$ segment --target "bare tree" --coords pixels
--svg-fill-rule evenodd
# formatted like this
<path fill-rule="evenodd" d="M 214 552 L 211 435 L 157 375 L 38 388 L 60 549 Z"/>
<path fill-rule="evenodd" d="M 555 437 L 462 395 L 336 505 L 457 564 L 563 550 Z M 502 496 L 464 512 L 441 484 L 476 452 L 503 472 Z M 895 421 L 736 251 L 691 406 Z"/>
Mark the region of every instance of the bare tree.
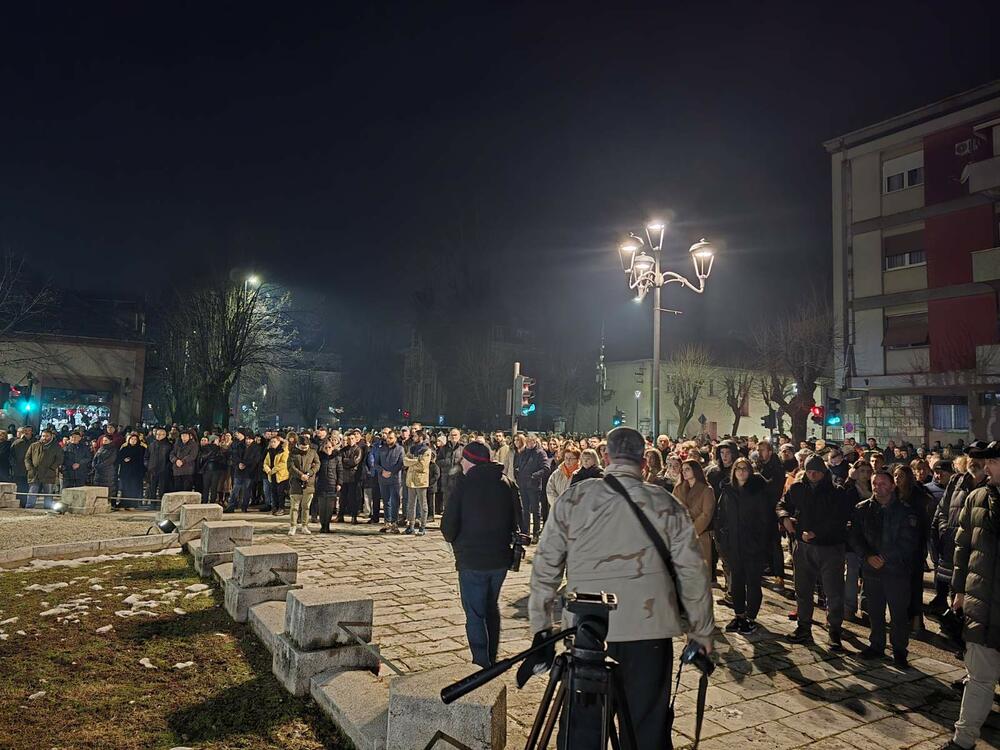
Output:
<path fill-rule="evenodd" d="M 776 428 L 779 433 L 784 433 L 783 417 L 784 413 L 782 404 L 787 402 L 795 393 L 790 377 L 776 378 L 771 372 L 762 376 L 758 382 L 763 401 L 770 411 L 774 413 L 776 418 Z"/>
<path fill-rule="evenodd" d="M 559 410 L 561 416 L 566 419 L 569 431 L 575 431 L 575 420 L 578 408 L 582 405 L 593 405 L 597 399 L 594 381 L 592 359 L 571 352 L 563 347 L 557 346 L 544 360 L 544 364 L 542 385 L 545 402 L 555 405 Z"/>
<path fill-rule="evenodd" d="M 702 346 L 695 344 L 686 344 L 673 354 L 668 364 L 673 395 L 673 401 L 678 413 L 678 435 L 682 436 L 686 434 L 686 429 L 695 412 L 699 395 L 709 379 L 711 372 L 711 360 L 708 351 Z"/>
<path fill-rule="evenodd" d="M 38 323 L 54 306 L 58 297 L 51 286 L 34 278 L 26 266 L 23 258 L 9 251 L 0 252 L 0 367 L 6 371 L 21 367 L 39 366 L 51 360 L 54 355 L 50 348 L 34 339 L 25 337 L 31 327 L 39 328 Z"/>
<path fill-rule="evenodd" d="M 297 408 L 303 420 L 303 425 L 315 424 L 318 414 L 324 403 L 325 389 L 322 383 L 312 371 L 297 371 L 292 374 L 293 397 Z"/>
<path fill-rule="evenodd" d="M 733 413 L 734 419 L 731 435 L 737 435 L 743 411 L 748 402 L 751 391 L 756 381 L 756 376 L 747 363 L 739 361 L 733 369 L 725 370 L 722 377 L 726 395 L 726 401 Z"/>
<path fill-rule="evenodd" d="M 815 404 L 814 393 L 820 379 L 829 372 L 832 362 L 832 354 L 837 343 L 832 305 L 828 298 L 814 291 L 806 297 L 805 301 L 789 312 L 761 324 L 755 329 L 753 338 L 761 369 L 769 380 L 769 397 L 790 416 L 793 441 L 796 445 L 806 438 L 809 411 Z M 789 379 L 794 385 L 794 392 L 788 397 L 779 386 Z"/>

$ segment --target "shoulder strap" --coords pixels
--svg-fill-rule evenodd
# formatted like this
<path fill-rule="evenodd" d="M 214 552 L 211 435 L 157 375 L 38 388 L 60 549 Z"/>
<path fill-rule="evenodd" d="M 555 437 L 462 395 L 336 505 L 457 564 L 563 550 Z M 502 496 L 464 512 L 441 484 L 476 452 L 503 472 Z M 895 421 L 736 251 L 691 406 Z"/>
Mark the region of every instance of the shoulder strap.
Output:
<path fill-rule="evenodd" d="M 626 489 L 616 477 L 610 474 L 605 474 L 604 480 L 608 485 L 622 496 L 629 505 L 643 529 L 659 553 L 668 572 L 672 578 L 677 596 L 677 604 L 678 610 L 682 617 L 686 619 L 686 611 L 683 604 L 680 583 L 672 559 L 670 552 L 663 538 L 643 511 L 632 499 Z"/>

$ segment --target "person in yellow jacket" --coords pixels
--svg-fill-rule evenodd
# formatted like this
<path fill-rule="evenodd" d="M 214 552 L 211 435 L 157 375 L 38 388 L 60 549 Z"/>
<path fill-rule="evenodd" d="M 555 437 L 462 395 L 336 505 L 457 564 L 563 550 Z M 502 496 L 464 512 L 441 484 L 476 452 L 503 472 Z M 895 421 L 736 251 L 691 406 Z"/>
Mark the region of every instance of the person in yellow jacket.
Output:
<path fill-rule="evenodd" d="M 426 535 L 427 509 L 427 495 L 429 483 L 431 456 L 431 451 L 428 444 L 423 438 L 422 433 L 418 433 L 419 438 L 410 445 L 408 453 L 404 454 L 403 465 L 407 470 L 406 475 L 406 486 L 409 492 L 409 499 L 407 525 L 404 534 Z M 419 525 L 417 521 L 417 512 L 419 508 L 420 514 Z"/>
<path fill-rule="evenodd" d="M 280 438 L 275 436 L 270 439 L 265 455 L 262 468 L 271 490 L 270 494 L 272 502 L 270 509 L 273 515 L 278 516 L 284 513 L 285 499 L 288 493 L 289 477 L 288 463 L 289 453 L 288 445 Z"/>

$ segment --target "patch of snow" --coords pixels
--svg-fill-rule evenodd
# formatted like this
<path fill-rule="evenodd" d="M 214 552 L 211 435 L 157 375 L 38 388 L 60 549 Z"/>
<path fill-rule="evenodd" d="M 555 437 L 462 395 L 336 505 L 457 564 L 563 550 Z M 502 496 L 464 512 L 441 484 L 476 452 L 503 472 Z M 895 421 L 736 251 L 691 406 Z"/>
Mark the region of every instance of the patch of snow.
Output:
<path fill-rule="evenodd" d="M 47 694 L 46 691 L 38 691 L 38 692 L 31 694 L 28 698 L 29 701 L 33 701 L 39 699 L 43 697 Z"/>
<path fill-rule="evenodd" d="M 95 632 L 98 634 L 102 634 L 107 633 L 113 630 L 113 625 L 108 625 L 97 628 Z"/>
<path fill-rule="evenodd" d="M 201 583 L 196 583 L 185 587 L 185 590 L 189 592 L 201 592 L 206 590 L 210 588 L 207 584 Z"/>
<path fill-rule="evenodd" d="M 156 666 L 152 664 L 148 657 L 144 657 L 143 659 L 139 660 L 139 664 L 143 666 L 147 669 L 156 669 Z"/>

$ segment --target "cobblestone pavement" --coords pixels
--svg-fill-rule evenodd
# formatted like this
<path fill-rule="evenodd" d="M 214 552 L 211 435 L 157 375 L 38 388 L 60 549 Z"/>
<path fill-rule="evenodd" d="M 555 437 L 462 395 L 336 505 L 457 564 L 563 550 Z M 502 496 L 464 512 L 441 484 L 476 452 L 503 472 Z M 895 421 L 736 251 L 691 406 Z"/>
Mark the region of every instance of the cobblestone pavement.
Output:
<path fill-rule="evenodd" d="M 966 673 L 937 634 L 937 624 L 928 619 L 929 632 L 911 644 L 911 670 L 899 671 L 887 663 L 864 662 L 855 655 L 867 644 L 865 628 L 846 624 L 846 653 L 838 657 L 826 648 L 824 634 L 816 627 L 816 647 L 792 645 L 783 638 L 795 628 L 787 616 L 793 604 L 777 594 L 766 590 L 759 631 L 749 638 L 719 632 L 715 648 L 720 664 L 711 678 L 701 745 L 706 750 L 738 745 L 785 750 L 805 746 L 827 750 L 935 750 L 947 742 L 962 696 L 951 685 Z M 339 526 L 340 534 L 281 537 L 300 554 L 299 581 L 310 584 L 355 586 L 375 600 L 374 640 L 386 656 L 406 672 L 455 664 L 470 663 L 453 559 L 439 533 L 432 528 L 426 537 L 379 535 L 372 526 Z M 509 574 L 501 596 L 503 623 L 501 656 L 508 656 L 530 646 L 527 605 L 531 551 L 520 572 Z M 514 687 L 513 670 L 503 677 L 507 684 L 509 748 L 522 746 L 546 681 L 536 676 L 523 691 Z M 686 667 L 676 701 L 675 744 L 679 749 L 692 743 L 698 673 Z M 1000 748 L 1000 714 L 993 711 L 977 748 Z M 257 538 L 275 541 L 283 527 L 262 523 Z M 733 612 L 717 603 L 716 620 L 724 626 Z"/>

